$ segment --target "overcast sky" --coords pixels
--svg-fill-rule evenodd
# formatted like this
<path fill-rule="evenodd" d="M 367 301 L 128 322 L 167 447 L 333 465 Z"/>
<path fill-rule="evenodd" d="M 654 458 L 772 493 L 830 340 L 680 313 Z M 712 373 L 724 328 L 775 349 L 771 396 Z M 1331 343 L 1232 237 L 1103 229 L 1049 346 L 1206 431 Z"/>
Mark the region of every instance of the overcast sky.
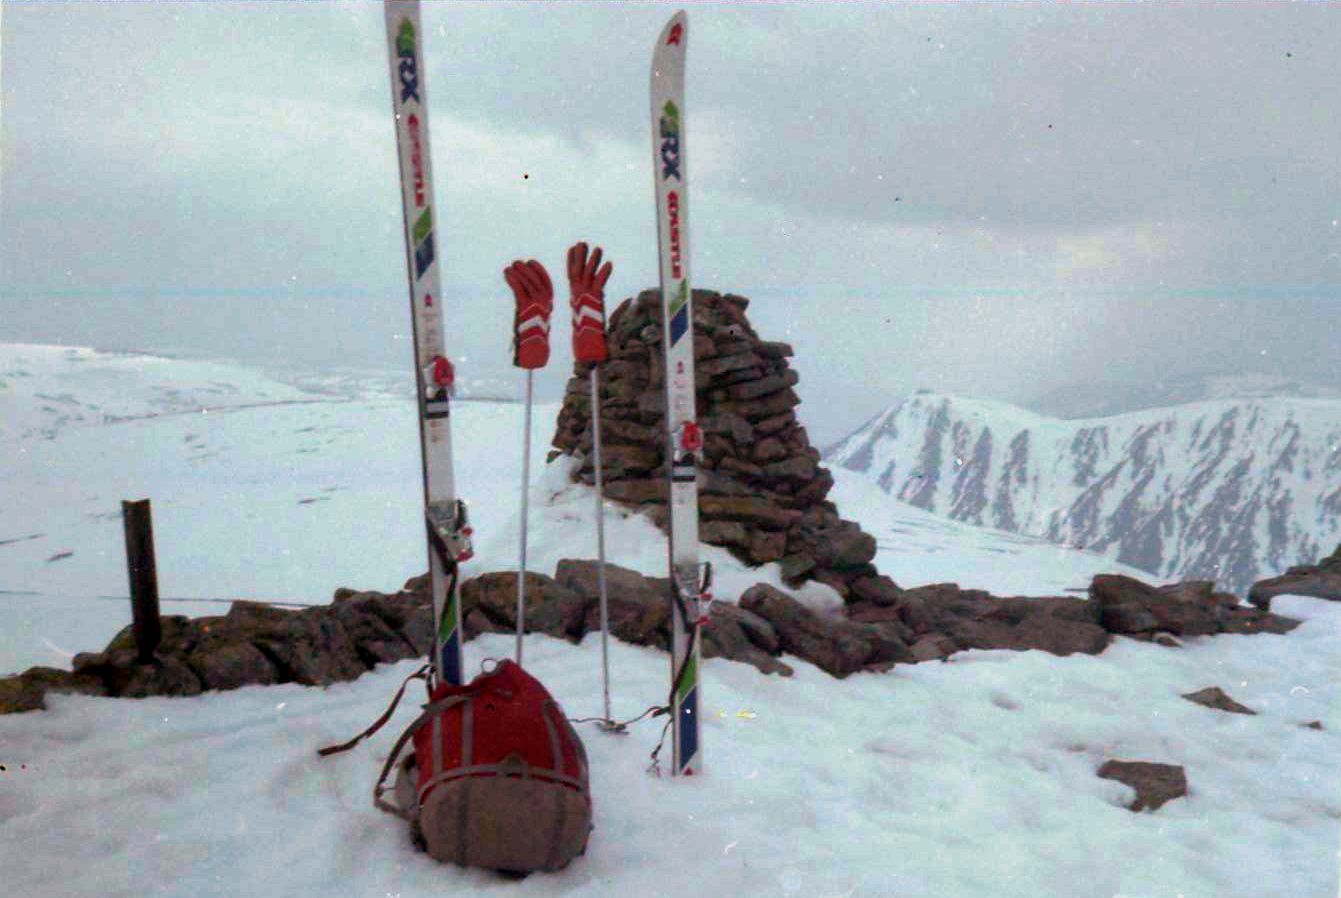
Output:
<path fill-rule="evenodd" d="M 899 394 L 919 386 L 1024 403 L 1068 384 L 1244 369 L 1320 381 L 1335 377 L 1341 328 L 1341 4 L 690 4 L 687 116 L 692 278 L 696 286 L 746 294 L 762 336 L 795 344 L 806 419 L 819 440 L 839 436 Z M 0 189 L 0 340 L 46 341 L 330 365 L 408 365 L 408 313 L 382 13 L 379 3 L 35 3 L 0 2 L 3 180 Z M 448 347 L 463 374 L 510 377 L 510 300 L 499 271 L 514 258 L 536 257 L 561 277 L 564 248 L 579 238 L 602 244 L 615 264 L 608 303 L 656 284 L 656 257 L 647 91 L 651 44 L 675 4 L 428 3 L 424 10 L 428 97 L 448 309 Z M 565 291 L 556 314 L 556 355 L 539 383 L 555 394 L 569 371 Z"/>

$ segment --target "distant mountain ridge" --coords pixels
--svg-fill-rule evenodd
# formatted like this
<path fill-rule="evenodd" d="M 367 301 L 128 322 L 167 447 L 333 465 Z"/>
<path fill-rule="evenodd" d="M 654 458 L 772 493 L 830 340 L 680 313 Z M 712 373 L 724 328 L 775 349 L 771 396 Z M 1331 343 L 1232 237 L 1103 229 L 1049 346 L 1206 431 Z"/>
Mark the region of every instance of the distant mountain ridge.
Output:
<path fill-rule="evenodd" d="M 1068 420 L 1053 418 L 1000 402 L 966 399 L 922 391 L 905 398 L 859 428 L 825 453 L 828 464 L 863 473 L 899 500 L 958 521 L 994 527 L 1111 555 L 1119 561 L 1167 579 L 1212 578 L 1223 588 L 1242 594 L 1252 582 L 1328 553 L 1341 535 L 1341 399 L 1288 397 L 1215 399 L 1106 417 Z"/>
<path fill-rule="evenodd" d="M 1020 404 L 1044 415 L 1067 419 L 1113 416 L 1130 412 L 1219 399 L 1294 398 L 1326 398 L 1341 399 L 1341 390 L 1332 385 L 1313 383 L 1279 375 L 1256 372 L 1220 372 L 1163 377 L 1148 383 L 1120 381 L 1069 384 L 1038 395 Z"/>

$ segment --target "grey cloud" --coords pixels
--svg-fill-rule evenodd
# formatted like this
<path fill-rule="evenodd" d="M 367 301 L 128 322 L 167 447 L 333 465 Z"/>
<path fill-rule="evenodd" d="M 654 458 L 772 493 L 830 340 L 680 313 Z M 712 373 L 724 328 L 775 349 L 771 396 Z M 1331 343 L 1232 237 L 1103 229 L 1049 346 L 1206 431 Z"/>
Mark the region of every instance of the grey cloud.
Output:
<path fill-rule="evenodd" d="M 693 4 L 689 78 L 692 263 L 696 284 L 752 294 L 760 330 L 797 343 L 806 391 L 859 385 L 874 401 L 919 385 L 1020 400 L 1070 379 L 1155 377 L 1149 358 L 1177 367 L 1293 365 L 1301 376 L 1332 376 L 1341 263 L 1341 93 L 1335 91 L 1341 10 L 1327 4 L 749 4 Z M 0 222 L 0 338 L 63 340 L 271 356 L 285 348 L 309 361 L 401 362 L 403 274 L 380 4 L 3 3 Z M 506 302 L 497 270 L 517 255 L 557 264 L 571 239 L 603 241 L 617 265 L 612 298 L 654 283 L 646 86 L 650 43 L 670 9 L 643 3 L 425 3 L 428 79 L 448 290 L 458 300 L 449 345 L 506 375 Z M 842 416 L 842 409 L 809 402 L 806 414 Z M 1251 321 L 1254 346 L 1238 337 Z"/>

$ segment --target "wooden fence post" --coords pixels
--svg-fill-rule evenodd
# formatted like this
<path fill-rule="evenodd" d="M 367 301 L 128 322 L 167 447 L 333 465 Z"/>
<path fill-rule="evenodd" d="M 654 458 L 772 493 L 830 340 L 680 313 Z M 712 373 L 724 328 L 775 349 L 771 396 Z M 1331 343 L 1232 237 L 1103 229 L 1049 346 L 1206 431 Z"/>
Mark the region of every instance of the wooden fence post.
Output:
<path fill-rule="evenodd" d="M 150 499 L 136 501 L 122 501 L 122 506 L 132 611 L 132 629 L 138 653 L 137 661 L 142 664 L 151 663 L 162 636 L 151 517 Z"/>

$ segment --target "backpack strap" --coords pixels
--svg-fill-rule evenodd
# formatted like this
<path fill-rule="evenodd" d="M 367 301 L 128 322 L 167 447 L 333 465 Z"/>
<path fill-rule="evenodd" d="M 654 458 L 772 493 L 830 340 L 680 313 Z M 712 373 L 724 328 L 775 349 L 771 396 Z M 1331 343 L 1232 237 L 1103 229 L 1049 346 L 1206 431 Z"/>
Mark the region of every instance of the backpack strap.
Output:
<path fill-rule="evenodd" d="M 421 715 L 400 735 L 387 760 L 373 789 L 373 801 L 375 806 L 382 810 L 412 822 L 417 818 L 416 810 L 400 808 L 382 798 L 387 789 L 385 783 L 407 743 L 411 741 L 416 733 L 443 712 L 455 706 L 472 700 L 474 695 L 455 695 L 425 705 Z"/>
<path fill-rule="evenodd" d="M 318 755 L 324 757 L 351 749 L 364 739 L 374 734 L 389 721 L 404 693 L 410 681 L 416 679 L 426 679 L 431 665 L 425 664 L 406 678 L 402 683 L 389 706 L 381 716 L 371 725 L 361 733 L 345 743 L 325 747 L 318 750 Z"/>

